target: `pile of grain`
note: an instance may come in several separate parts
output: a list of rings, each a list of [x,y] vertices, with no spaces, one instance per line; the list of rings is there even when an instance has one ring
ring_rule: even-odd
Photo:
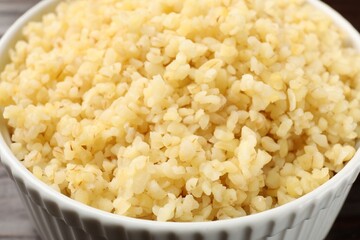
[[[11,53],[11,61],[1,74],[0,93],[0,105],[11,129],[13,143],[11,147],[18,159],[38,178],[65,195],[99,209],[121,215],[163,221],[205,221],[238,217],[263,211],[287,203],[315,189],[339,171],[354,154],[354,146],[359,133],[360,109],[358,89],[359,88],[360,58],[356,51],[346,46],[346,38],[327,16],[300,0],[181,0],[73,0],[60,3],[55,13],[47,14],[41,22],[30,23],[24,30],[25,40],[19,41]]]

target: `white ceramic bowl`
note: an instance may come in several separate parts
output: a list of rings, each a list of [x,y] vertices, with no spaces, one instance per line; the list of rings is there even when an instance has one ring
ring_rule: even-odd
[[[38,231],[43,240],[104,239],[112,240],[119,239],[129,240],[154,239],[158,240],[173,239],[189,240],[193,239],[222,240],[239,239],[246,240],[269,239],[273,240],[282,239],[317,240],[325,238],[341,208],[355,179],[360,171],[360,154],[359,150],[354,157],[342,170],[326,183],[310,193],[288,204],[260,213],[240,218],[210,222],[185,223],[159,222],[136,219],[110,214],[82,204],[56,192],[33,176],[16,158],[9,148],[10,139],[4,120],[0,120],[0,158],[10,176],[16,184],[22,199],[35,224]],[[40,19],[43,14],[53,10],[55,5],[61,0],[47,0],[41,2],[26,13],[10,28],[0,41],[0,71],[8,61],[8,49],[14,46],[15,42],[21,37],[21,29],[28,21]],[[334,22],[348,34],[350,44],[360,51],[360,37],[358,32],[339,14],[319,0],[307,0],[312,4],[326,13],[333,18]]]

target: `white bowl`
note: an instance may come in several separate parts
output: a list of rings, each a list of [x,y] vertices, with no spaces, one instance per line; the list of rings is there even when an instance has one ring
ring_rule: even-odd
[[[351,161],[337,174],[327,182],[312,192],[294,201],[279,207],[257,214],[234,219],[211,222],[182,223],[166,222],[159,222],[129,218],[109,213],[87,206],[58,193],[32,175],[16,158],[9,148],[10,138],[4,120],[0,118],[0,158],[7,171],[16,184],[22,199],[32,217],[38,231],[43,240],[102,239],[131,239],[135,240],[142,239],[177,239],[181,240],[196,239],[219,240],[242,239],[246,240],[265,239],[275,240],[280,239],[286,239],[317,240],[325,238],[341,208],[355,179],[360,171],[360,152],[358,151]],[[8,61],[8,49],[14,46],[15,42],[21,38],[21,29],[30,21],[40,19],[44,13],[52,11],[59,0],[46,0],[39,3],[19,19],[7,32],[0,41],[0,71]],[[307,0],[313,5],[329,15],[339,27],[343,29],[348,35],[350,44],[360,51],[360,37],[358,32],[338,13],[319,0]]]

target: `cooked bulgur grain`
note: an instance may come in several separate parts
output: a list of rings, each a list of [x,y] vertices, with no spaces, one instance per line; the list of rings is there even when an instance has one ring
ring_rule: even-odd
[[[354,154],[354,146],[359,134],[360,108],[359,99],[360,55],[346,44],[346,37],[329,18],[302,0],[276,0],[258,1],[236,0],[73,0],[61,2],[54,13],[46,14],[40,22],[31,22],[23,31],[24,37],[10,53],[11,61],[1,74],[0,93],[0,105],[4,107],[3,115],[8,121],[13,141],[11,148],[19,160],[38,178],[65,195],[99,209],[121,215],[163,221],[206,221],[238,217],[263,211],[287,203],[315,189],[341,170]]]

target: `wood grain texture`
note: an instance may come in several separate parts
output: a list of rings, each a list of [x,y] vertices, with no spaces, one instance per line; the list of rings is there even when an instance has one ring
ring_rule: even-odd
[[[9,239],[37,239],[37,235],[33,228],[32,222],[29,218],[19,197],[15,186],[14,184],[7,175],[4,168],[0,166],[0,240]]]
[[[28,9],[32,6],[36,4],[40,0],[0,0],[0,36],[4,35],[3,34],[10,25],[21,15]]]
[[[7,176],[4,169],[0,163],[0,240],[40,240],[37,235],[20,199],[16,190],[15,186]],[[360,178],[355,183],[345,204],[326,240],[360,240]],[[0,0],[0,38],[8,27],[24,12],[30,7],[36,4],[40,0]],[[360,16],[359,12],[360,6],[360,1],[356,0],[324,0],[342,14],[359,30],[360,28]]]

